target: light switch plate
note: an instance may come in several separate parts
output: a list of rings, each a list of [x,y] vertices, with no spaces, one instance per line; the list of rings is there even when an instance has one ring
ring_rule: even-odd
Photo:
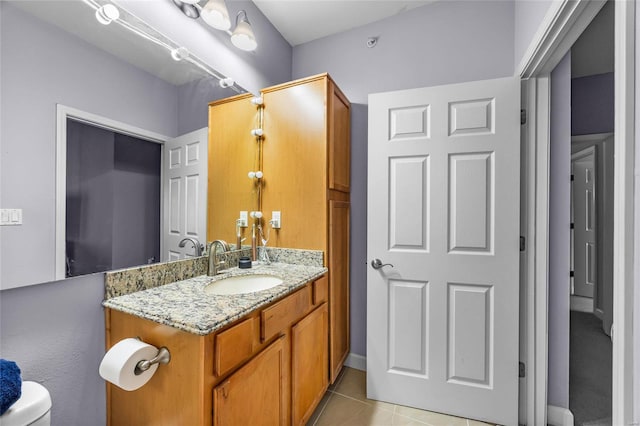
[[[22,209],[0,209],[0,226],[22,225]]]

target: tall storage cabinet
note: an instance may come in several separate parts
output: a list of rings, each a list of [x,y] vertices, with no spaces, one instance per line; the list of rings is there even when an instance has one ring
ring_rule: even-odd
[[[268,247],[274,247],[319,250],[324,252],[324,261],[329,270],[328,328],[329,360],[329,380],[334,382],[349,352],[349,228],[350,176],[350,103],[328,74],[323,74],[267,88],[262,91],[263,104],[261,108],[251,103],[252,95],[243,95],[210,103],[208,241],[221,238],[235,243],[235,223],[240,211],[262,210],[263,215],[262,224],[266,230],[273,211],[281,212],[281,229],[270,229]],[[247,172],[260,170],[265,174],[259,183],[247,178]],[[245,246],[251,242],[250,226],[241,230]],[[258,138],[251,135],[251,130],[261,127],[264,135]]]
[[[328,75],[322,74],[262,90],[264,102],[264,117],[263,168],[264,174],[262,210],[268,222],[273,211],[280,211],[282,226],[277,232],[272,231],[268,245],[280,247],[321,250],[325,253],[325,265],[329,270],[329,367],[330,381],[334,382],[349,352],[349,217],[350,181],[350,103]]]

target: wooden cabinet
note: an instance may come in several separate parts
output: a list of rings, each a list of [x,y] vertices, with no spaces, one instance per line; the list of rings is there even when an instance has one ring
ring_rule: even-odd
[[[172,356],[168,365],[161,365],[147,384],[131,393],[110,384],[107,385],[107,424],[111,426],[128,425],[201,425],[205,426],[268,425],[304,424],[316,408],[328,386],[328,328],[327,277],[323,276],[270,305],[258,310],[220,330],[205,336],[200,336],[114,310],[106,309],[107,349],[124,338],[137,336],[143,341],[158,347],[166,345]]]
[[[214,424],[221,426],[252,425],[286,425],[287,421],[286,404],[287,393],[285,388],[286,368],[287,357],[285,351],[284,336],[282,336],[256,356],[230,377],[214,388],[213,395],[213,402]]]
[[[264,216],[262,224],[266,228],[273,211],[281,211],[282,228],[270,231],[269,246],[274,247],[319,250],[324,252],[324,261],[329,270],[328,292],[330,381],[334,382],[349,352],[349,212],[350,190],[350,103],[327,73],[267,88],[262,90],[263,106],[259,108],[252,104],[250,95],[242,95],[210,104],[208,240],[221,238],[231,242],[235,241],[235,222],[240,210],[261,210]],[[248,180],[247,172],[262,170],[265,177],[259,182]],[[259,138],[251,136],[251,128],[262,127],[264,135]],[[243,231],[243,237],[250,241],[250,226]]]
[[[328,315],[327,302],[322,304],[292,328],[292,367],[291,371],[292,383],[292,425],[304,425],[313,413],[315,408],[322,398],[328,386],[328,347],[327,343],[328,321]]]
[[[263,160],[264,182],[262,208],[265,217],[270,218],[272,211],[282,211],[282,228],[271,234],[270,245],[278,247],[323,250],[325,255],[325,265],[329,270],[329,298],[330,382],[334,382],[349,352],[349,227],[350,173],[350,104],[327,73],[262,90],[264,104],[264,131]]]

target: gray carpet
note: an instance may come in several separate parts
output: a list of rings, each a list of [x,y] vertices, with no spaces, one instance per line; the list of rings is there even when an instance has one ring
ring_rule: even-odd
[[[570,364],[570,409],[574,416],[575,426],[611,425],[612,351],[611,339],[602,330],[602,323],[594,314],[571,311]]]

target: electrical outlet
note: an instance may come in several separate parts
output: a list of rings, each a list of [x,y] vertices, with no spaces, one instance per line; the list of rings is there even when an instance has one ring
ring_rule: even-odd
[[[240,215],[239,218],[240,224],[239,222],[240,227],[247,227],[248,225],[248,212],[246,211],[240,211]]]
[[[281,222],[281,212],[279,211],[272,211],[272,215],[271,224],[274,229],[280,229],[282,225]]]

